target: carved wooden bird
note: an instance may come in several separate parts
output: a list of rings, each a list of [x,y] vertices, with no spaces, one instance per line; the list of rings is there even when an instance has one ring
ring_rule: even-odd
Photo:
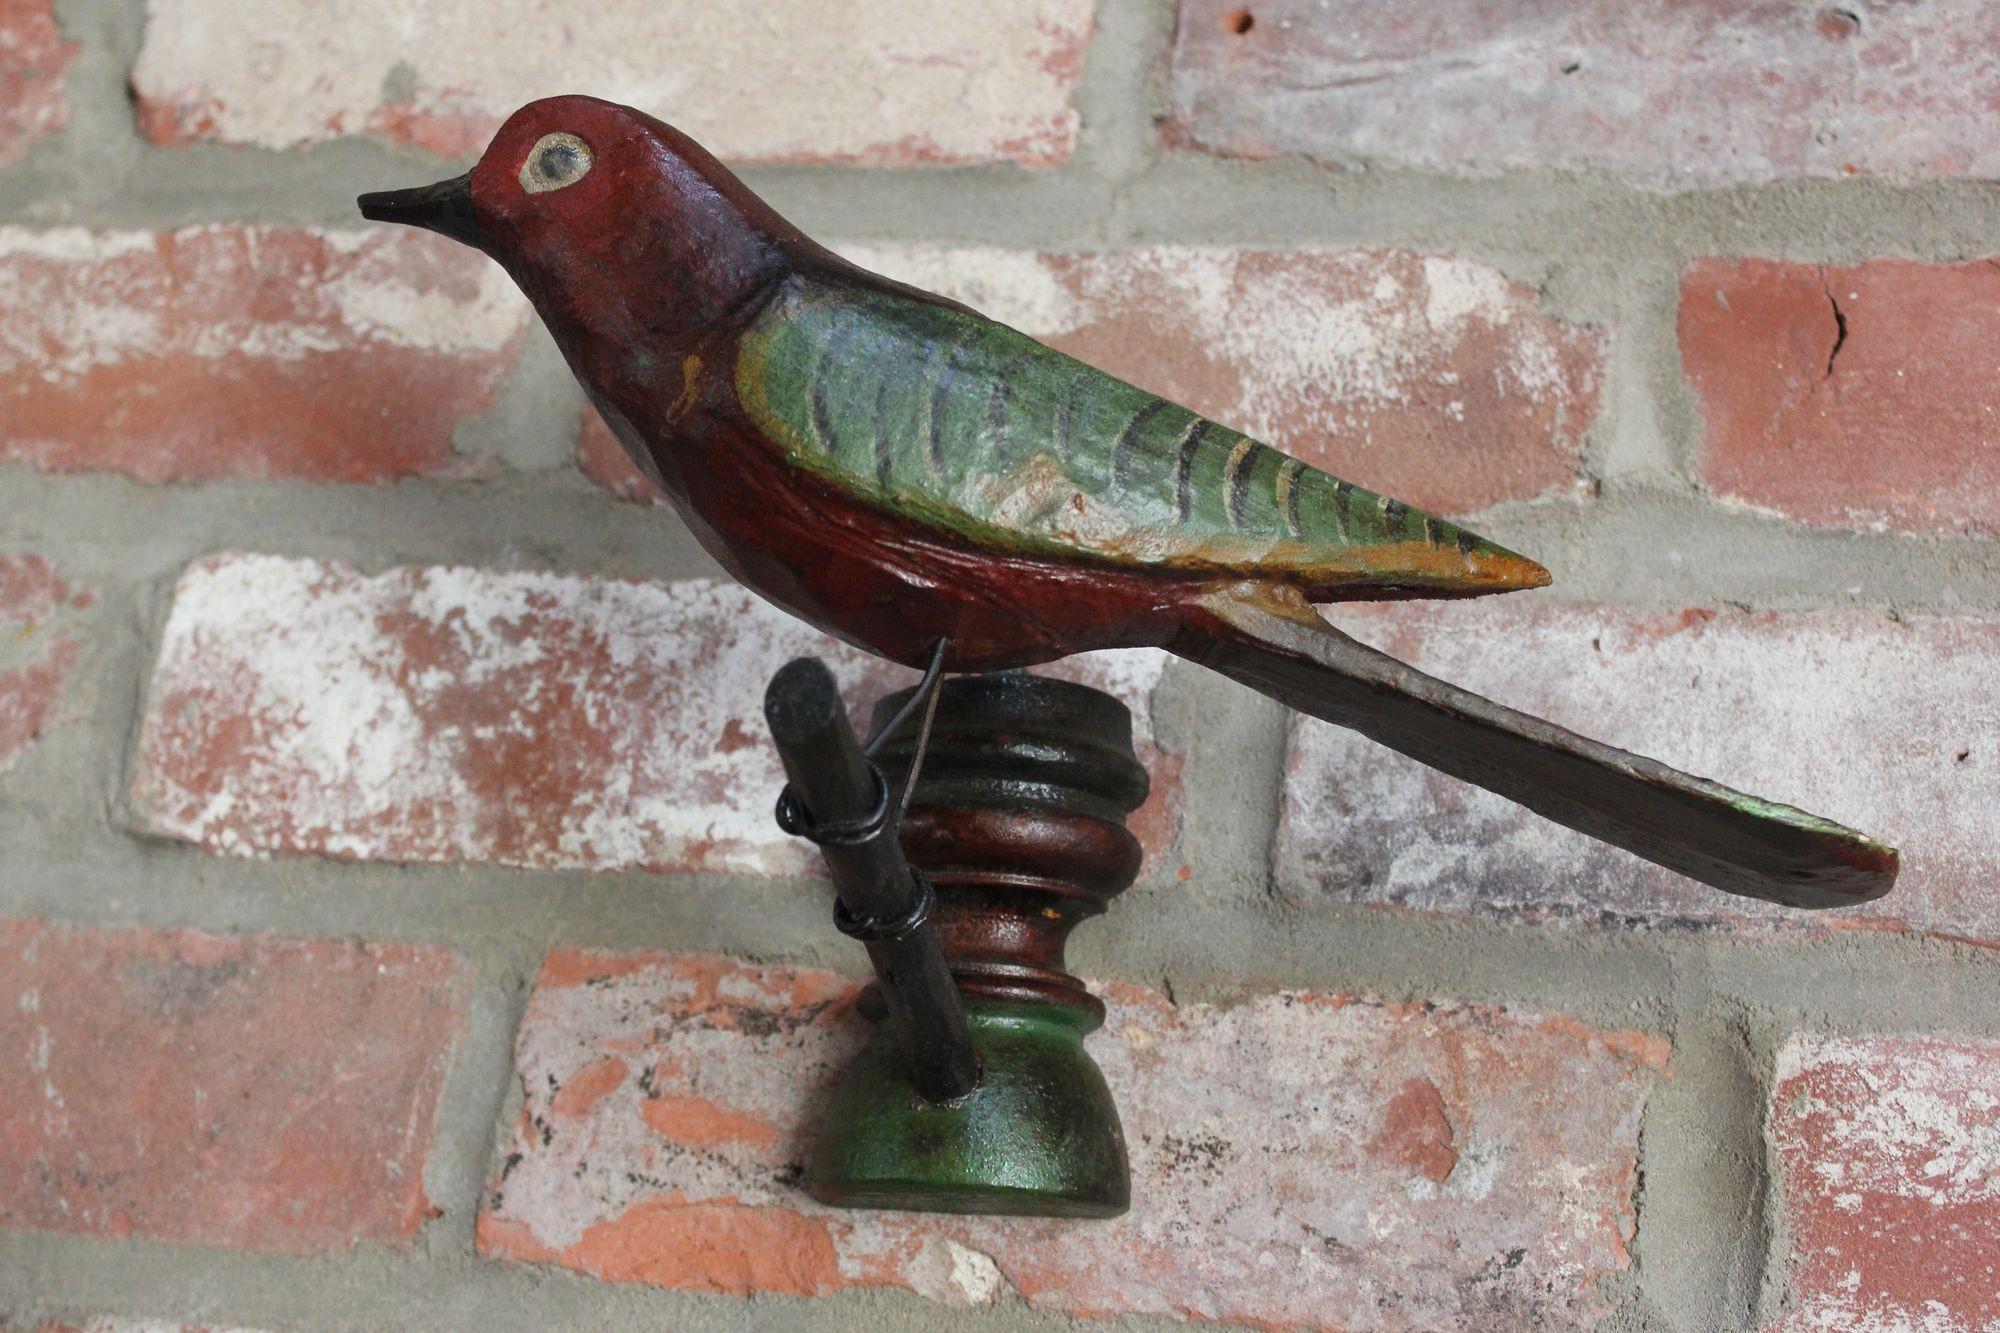
[[[1357,487],[1065,355],[957,303],[863,271],[805,237],[691,139],[643,113],[587,96],[538,100],[511,116],[471,172],[435,185],[361,196],[364,216],[425,227],[479,248],[502,264],[529,296],[594,403],[637,466],[662,488],[709,552],[743,584],[814,625],[896,662],[922,666],[943,641],[944,666],[960,672],[1020,666],[1105,647],[1159,646],[1688,876],[1732,892],[1805,908],[1848,905],[1886,893],[1896,873],[1896,852],[1852,830],[1614,749],[1436,680],[1354,641],[1323,621],[1312,604],[1355,599],[1470,596],[1545,585],[1542,566],[1423,511]]]

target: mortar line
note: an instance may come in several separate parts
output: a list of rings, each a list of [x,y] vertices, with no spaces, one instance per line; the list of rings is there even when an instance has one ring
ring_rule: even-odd
[[[1742,1320],[1728,1321],[1728,1312],[1743,1308],[1746,1273],[1727,1244],[1756,1229],[1742,1224],[1755,1210],[1755,1184],[1715,1168],[1715,1158],[1741,1142],[1745,1084],[1741,1050],[1718,1021],[1718,996],[1711,983],[1705,947],[1676,950],[1670,958],[1669,1037],[1674,1046],[1672,1074],[1653,1090],[1642,1117],[1638,1164],[1641,1186],[1635,1199],[1636,1231],[1633,1247],[1642,1307],[1663,1327],[1691,1332],[1744,1326]],[[1690,1247],[1681,1241],[1693,1218],[1705,1219],[1710,1235],[1722,1224],[1730,1228],[1721,1247]],[[1703,1129],[1714,1131],[1716,1143],[1698,1143]],[[1687,1146],[1692,1133],[1699,1146]]]
[[[606,1282],[551,1265],[429,1256],[420,1248],[406,1254],[373,1245],[342,1254],[300,1257],[144,1240],[116,1240],[42,1232],[0,1232],[0,1291],[38,1290],[31,1300],[5,1297],[0,1317],[77,1318],[107,1314],[294,1330],[403,1328],[420,1311],[418,1327],[458,1327],[542,1333],[549,1328],[669,1328],[698,1333],[768,1324],[809,1333],[868,1327],[891,1333],[935,1329],[942,1323],[1003,1333],[1019,1330],[1181,1330],[1187,1325],[1160,1316],[1081,1321],[1009,1301],[964,1310],[896,1289],[856,1288],[806,1297],[767,1292],[745,1295],[666,1290],[637,1283]]]
[[[1095,248],[1103,244],[1105,218],[1093,211],[1114,187],[1128,195],[1131,239],[1158,242],[1406,244],[1483,255],[1514,253],[1535,264],[1550,258],[1617,259],[1648,250],[1670,261],[1757,256],[1839,264],[1876,254],[1950,263],[2000,252],[2000,219],[1992,216],[1993,183],[1949,178],[1902,184],[1874,179],[1806,179],[1663,195],[1610,178],[1527,172],[1473,178],[1386,168],[1344,172],[1292,159],[1242,160],[1159,150],[1125,129],[1106,134],[1107,146],[1061,167],[859,168],[840,166],[744,167],[746,181],[786,211],[789,202],[815,204],[831,218],[807,227],[835,239],[1005,240],[1039,248]],[[126,180],[106,198],[77,199],[75,175],[103,164],[70,161],[46,142],[36,145],[0,206],[0,221],[47,226],[88,202],[97,225],[168,226],[214,222],[361,227],[350,197],[363,184],[449,170],[457,162],[359,138],[281,150],[213,145],[166,147],[140,142]],[[1121,76],[1146,89],[1160,78],[1137,59]],[[1551,218],[1563,219],[1561,246],[1551,243]],[[929,215],[921,228],[905,220]]]
[[[1765,1224],[1763,1264],[1755,1275],[1758,1284],[1751,1293],[1751,1309],[1758,1328],[1771,1328],[1779,1316],[1789,1283],[1790,1227],[1782,1196],[1783,1174],[1770,1133],[1769,1117],[1775,1107],[1777,1057],[1784,1040],[1794,1032],[1812,1033],[1826,1030],[1821,1025],[1802,1023],[1785,1024],[1746,1008],[1746,1020],[1751,1043],[1759,1057],[1753,1071],[1758,1075],[1758,1104],[1764,1111],[1754,1126],[1756,1159],[1760,1164],[1761,1195],[1758,1201]]]
[[[58,476],[0,467],[0,494],[14,498],[18,516],[0,536],[0,548],[42,552],[78,581],[173,578],[200,555],[229,550],[340,560],[369,573],[404,564],[439,563],[663,579],[721,575],[682,523],[666,510],[614,500],[571,471],[503,476],[481,482],[415,481],[375,488],[294,482],[234,482],[154,488],[109,475]],[[1481,532],[1518,549],[1531,550],[1558,574],[1555,588],[1523,597],[1639,607],[1742,604],[1769,610],[1852,609],[1992,618],[2000,607],[2000,542],[1988,537],[1859,532],[1796,525],[1705,498],[1683,480],[1612,477],[1581,504],[1552,499],[1499,504],[1475,518]],[[1681,547],[1702,554],[1700,563],[1676,568],[1669,557]]]
[[[529,944],[466,953],[466,1030],[456,1043],[436,1110],[436,1126],[424,1170],[427,1197],[440,1214],[424,1223],[416,1242],[427,1257],[472,1258],[476,1253],[476,1223],[498,1140],[509,1127],[503,1116],[517,1082],[514,1054],[520,1026],[545,950]]]
[[[1936,1031],[2000,1037],[2000,951],[1872,931],[1820,937],[1792,930],[1734,935],[1608,929],[1241,901],[1172,885],[1122,897],[1105,918],[1078,931],[1071,963],[1088,976],[1145,982],[1170,972],[1183,999],[1220,1002],[1281,989],[1344,989],[1392,1002],[1429,998],[1562,1010],[1598,1026],[1647,1026],[1668,1015],[1659,994],[1672,967],[1721,959],[1733,967],[1721,994],[1822,1032]],[[134,899],[121,888],[91,889],[107,876],[71,865],[44,867],[0,888],[0,914],[75,925],[384,939],[452,949],[481,967],[483,982],[533,972],[552,946],[725,953],[759,962],[824,967],[859,978],[865,961],[826,925],[825,887],[813,882],[762,884],[710,876],[616,877],[604,886],[572,873],[506,874],[478,867],[409,868],[242,861],[184,848],[171,856],[204,882],[200,894],[183,891],[179,876],[155,875],[156,896]],[[1849,972],[1923,986],[1942,999],[1915,1020],[1887,987],[1835,988]]]

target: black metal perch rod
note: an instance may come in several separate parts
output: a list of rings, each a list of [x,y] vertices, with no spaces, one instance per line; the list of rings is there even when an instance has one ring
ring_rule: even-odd
[[[897,834],[888,782],[857,742],[832,675],[817,658],[799,658],[779,670],[766,689],[765,714],[790,784],[780,806],[780,821],[821,846],[840,903],[835,922],[843,932],[865,944],[899,1040],[912,1087],[929,1102],[953,1102],[970,1094],[979,1083],[979,1061],[967,1029],[961,998],[929,918],[935,897],[928,883],[909,866]]]

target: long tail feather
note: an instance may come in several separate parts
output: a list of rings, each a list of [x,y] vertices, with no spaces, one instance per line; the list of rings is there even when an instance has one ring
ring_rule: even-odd
[[[1347,727],[1453,776],[1501,794],[1546,817],[1727,892],[1799,908],[1844,907],[1879,897],[1894,885],[1897,852],[1858,832],[1786,805],[1765,801],[1581,736],[1434,678],[1341,634],[1293,591],[1261,585],[1242,585],[1210,594],[1193,613],[1173,651],[1308,714]]]

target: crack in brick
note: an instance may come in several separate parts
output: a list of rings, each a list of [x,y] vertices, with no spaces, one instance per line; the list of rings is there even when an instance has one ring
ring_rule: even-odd
[[[1847,316],[1834,293],[1826,271],[1823,267],[1820,271],[1822,287],[1826,295],[1836,327],[1835,337],[1826,360],[1823,379],[1830,379],[1835,371],[1835,363],[1849,336],[1849,325]]]

